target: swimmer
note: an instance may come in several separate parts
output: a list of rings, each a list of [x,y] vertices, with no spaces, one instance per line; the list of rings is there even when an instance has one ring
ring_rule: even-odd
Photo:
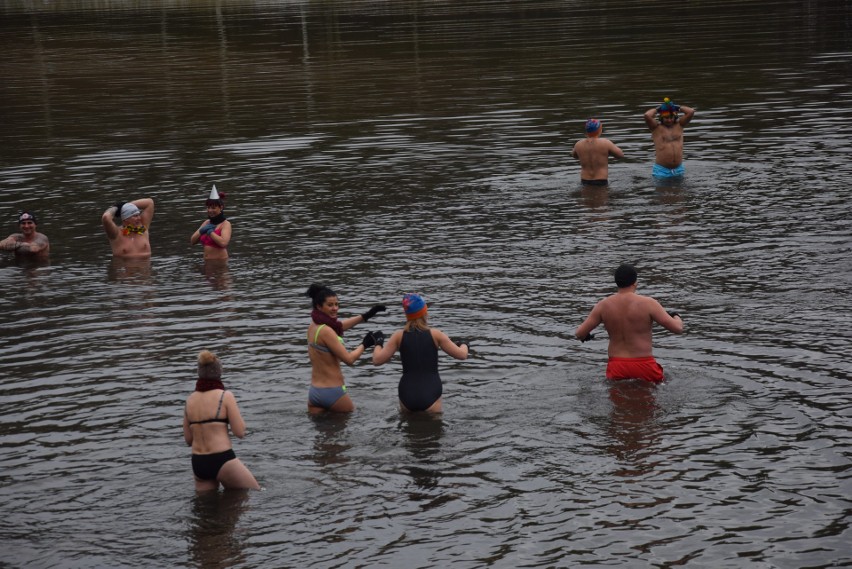
[[[213,353],[203,349],[198,356],[198,378],[195,389],[186,402],[183,423],[185,441],[192,449],[192,467],[197,491],[217,490],[220,484],[226,489],[261,489],[250,470],[236,456],[232,448],[229,430],[240,439],[246,435],[246,426],[233,393],[226,390],[221,380],[222,368],[220,361]]]
[[[231,222],[227,220],[223,212],[227,195],[223,192],[218,192],[214,184],[206,202],[206,206],[208,219],[204,221],[191,237],[190,241],[193,246],[199,242],[203,244],[204,260],[228,260],[228,255],[227,247],[230,241],[232,232]]]
[[[142,198],[127,203],[119,202],[107,209],[102,215],[102,224],[112,247],[113,257],[140,258],[151,257],[151,249],[149,235],[149,230],[154,214],[154,201],[150,198]],[[120,218],[121,225],[115,222]]]
[[[0,241],[0,250],[9,251],[13,251],[16,257],[24,257],[42,260],[49,258],[49,241],[47,236],[37,231],[37,218],[32,212],[24,211],[18,215],[18,222],[20,233],[13,233],[6,238]]]
[[[591,117],[585,124],[586,138],[575,143],[572,156],[580,161],[581,169],[580,175],[582,184],[592,186],[608,186],[608,169],[609,155],[618,158],[624,158],[624,153],[619,147],[609,140],[600,136],[602,132],[602,122]]]
[[[694,109],[687,106],[676,104],[666,97],[661,105],[647,110],[644,114],[645,123],[651,131],[655,149],[655,163],[652,173],[654,177],[663,178],[682,177],[685,171],[683,164],[683,128],[690,123],[695,113]],[[684,115],[678,115],[681,111]]]
[[[349,329],[360,323],[365,323],[378,313],[386,310],[385,305],[377,304],[370,308],[366,313],[343,320],[338,320],[339,304],[338,295],[326,285],[312,284],[306,292],[306,296],[312,299],[311,323],[307,331],[308,351],[312,367],[311,384],[309,392],[308,409],[310,413],[319,413],[323,411],[352,412],[355,407],[347,391],[341,367],[341,361],[350,366],[354,364],[367,349],[382,341],[384,337],[380,331],[366,333],[361,343],[352,352],[346,349],[343,338],[344,331]]]
[[[385,345],[381,341],[374,350],[372,358],[373,364],[379,366],[389,361],[399,349],[402,365],[402,375],[398,386],[399,408],[403,411],[437,413],[442,412],[442,383],[438,370],[438,349],[459,360],[466,360],[469,354],[469,342],[463,340],[453,341],[443,332],[435,328],[430,328],[427,323],[428,307],[421,295],[409,293],[403,297],[403,307],[407,322],[404,328],[393,333]]]
[[[656,383],[663,381],[664,377],[662,368],[655,360],[652,353],[652,324],[656,322],[674,334],[681,334],[683,330],[683,321],[677,312],[667,312],[655,299],[637,294],[637,274],[635,268],[624,263],[615,270],[616,293],[598,302],[587,318],[576,330],[575,335],[582,343],[594,338],[590,333],[602,322],[609,335],[608,355],[609,359],[605,376],[610,380],[630,379],[641,379]]]

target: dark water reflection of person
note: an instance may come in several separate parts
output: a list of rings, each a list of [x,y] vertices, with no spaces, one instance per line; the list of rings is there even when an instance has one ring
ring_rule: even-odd
[[[151,280],[151,257],[146,257],[142,258],[118,257],[113,256],[110,260],[107,277],[109,282],[117,282],[127,284],[150,284]]]
[[[0,263],[0,268],[11,266],[19,268],[21,279],[15,278],[15,288],[16,294],[8,296],[11,302],[21,301],[27,306],[40,306],[44,301],[40,294],[43,287],[49,288],[55,285],[50,277],[51,273],[49,259],[42,259],[26,257],[13,257]]]
[[[419,413],[407,413],[400,416],[399,427],[404,437],[404,444],[414,460],[407,468],[416,486],[427,491],[438,487],[440,472],[434,464],[435,460],[441,449],[441,441],[445,428],[444,422],[441,414]],[[419,499],[419,496],[410,496],[414,499]]]
[[[656,399],[658,386],[650,382],[638,380],[609,381],[609,395],[612,405],[608,430],[611,441],[608,448],[612,455],[626,464],[624,469],[615,474],[625,476],[633,476],[647,473],[653,469],[653,463],[644,461],[645,457],[653,454],[653,448],[660,439],[662,428],[656,418],[659,407]]]
[[[344,437],[347,425],[351,417],[351,413],[308,413],[310,418],[317,430],[317,435],[314,441],[314,459],[319,466],[326,466],[349,463],[350,458],[346,455],[352,445]]]
[[[609,186],[600,186],[580,185],[579,195],[584,206],[592,210],[598,210],[602,213],[608,212],[609,196]]]
[[[655,196],[658,203],[665,205],[682,205],[684,201],[684,195],[683,180],[675,178],[670,180],[659,180],[655,179]]]
[[[4,262],[0,262],[0,267],[11,266],[15,266],[23,269],[26,276],[35,276],[36,270],[42,268],[50,266],[50,260],[45,258],[21,256],[8,257]]]
[[[192,514],[189,524],[188,534],[191,559],[197,567],[205,569],[227,568],[244,565],[246,561],[243,551],[244,542],[236,528],[242,514],[248,509],[249,490],[228,490],[223,492],[210,492],[196,493],[192,503]]]
[[[201,272],[204,276],[207,282],[211,285],[214,290],[221,291],[230,291],[232,284],[232,278],[227,259],[205,259],[201,267]]]

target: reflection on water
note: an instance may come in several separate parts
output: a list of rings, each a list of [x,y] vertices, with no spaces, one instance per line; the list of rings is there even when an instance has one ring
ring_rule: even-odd
[[[408,472],[417,488],[422,492],[431,492],[438,488],[441,476],[440,467],[432,464],[434,458],[438,456],[441,450],[441,440],[444,430],[444,422],[441,414],[414,413],[405,413],[400,419],[398,426],[404,437],[403,444],[414,460],[408,467]],[[432,494],[425,494],[418,492],[409,492],[410,499],[417,501],[427,498],[432,498]]]
[[[192,500],[191,512],[192,516],[188,524],[188,542],[190,546],[190,559],[198,568],[228,568],[238,566],[247,562],[247,558],[243,551],[250,534],[238,529],[240,518],[249,508],[250,491],[230,490],[222,492],[207,492],[197,493]]]
[[[226,292],[231,290],[233,282],[229,267],[228,260],[210,260],[208,259],[203,261],[201,271],[207,281],[214,290],[219,291]],[[222,297],[222,300],[228,300],[232,298],[226,295]]]
[[[654,454],[655,446],[662,435],[661,428],[655,420],[655,415],[659,410],[656,400],[657,386],[646,382],[630,380],[611,382],[609,389],[609,398],[613,405],[606,434],[612,439],[608,449],[623,467],[612,474],[617,476],[634,477],[648,474],[656,465],[653,460],[647,460]]]
[[[533,567],[594,566],[821,567],[849,565],[848,472],[852,222],[847,202],[852,170],[849,24],[844,3],[776,1],[691,3],[661,35],[662,2],[465,1],[191,2],[16,1],[0,3],[0,108],[4,109],[4,144],[0,146],[0,220],[30,208],[43,213],[39,229],[51,238],[51,263],[35,266],[0,258],[0,398],[2,540],[12,566],[374,566]],[[408,290],[427,290],[434,301],[434,324],[449,333],[473,336],[477,357],[441,367],[448,398],[442,417],[399,416],[395,374],[362,359],[343,371],[358,395],[355,414],[310,416],[304,408],[310,366],[304,350],[307,283],[337,282],[347,307],[389,304],[374,326],[388,332],[402,321],[398,300]],[[252,433],[238,445],[269,492],[193,501],[179,426],[196,355],[203,347],[219,352]],[[643,291],[685,315],[686,334],[655,333],[655,351],[671,379],[664,387],[604,383],[606,341],[579,344],[569,336],[596,301],[612,291],[611,270],[624,261],[639,266]],[[641,113],[665,95],[698,109],[685,142],[686,177],[662,183],[652,179],[653,146]],[[150,195],[157,201],[150,260],[110,260],[99,214],[122,195]],[[207,263],[186,239],[199,225],[198,191],[212,180],[228,191],[228,216],[240,229],[227,264]],[[606,116],[607,134],[627,155],[610,166],[608,188],[582,187],[571,149],[589,115]],[[135,541],[108,540],[118,522]]]
[[[313,446],[313,459],[318,465],[323,467],[349,463],[350,459],[347,453],[351,448],[351,444],[346,437],[345,429],[351,418],[351,414],[343,413],[321,413],[317,414],[307,414],[316,429]]]
[[[109,282],[131,285],[151,285],[151,258],[135,258],[111,257],[108,266],[107,278]]]

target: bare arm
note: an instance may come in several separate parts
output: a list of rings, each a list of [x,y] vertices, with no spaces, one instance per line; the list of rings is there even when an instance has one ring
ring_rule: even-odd
[[[351,352],[347,351],[344,345],[340,343],[335,333],[330,327],[326,326],[320,332],[320,337],[323,341],[324,345],[329,348],[330,352],[341,361],[350,366],[354,364],[366,350],[362,342]],[[362,318],[359,316],[347,320],[360,319]]]
[[[352,317],[341,320],[342,326],[344,331],[352,328],[358,324],[363,322],[363,319],[361,315]]]
[[[119,234],[119,228],[114,221],[114,218],[118,213],[116,206],[110,206],[102,215],[102,224],[107,235],[110,240],[117,238]]]
[[[583,340],[599,325],[602,323],[600,301],[592,310],[586,320],[575,330],[575,335],[578,339]]]
[[[575,159],[579,159],[579,155],[577,151],[577,147],[579,143],[579,141],[575,143],[575,144],[572,151],[572,155]]]
[[[624,158],[624,154],[622,150],[616,145],[610,141],[610,146],[609,153],[613,156],[620,159]]]
[[[22,237],[22,234],[13,234],[4,239],[0,243],[0,250],[11,251],[16,250],[19,246],[19,238]]]
[[[404,331],[400,330],[393,333],[383,346],[375,345],[372,356],[372,363],[377,366],[389,362],[400,346],[403,332]]]
[[[238,405],[232,392],[226,390],[224,397],[224,402],[227,413],[228,420],[232,433],[239,438],[243,438],[246,433],[246,424],[240,413]]]
[[[221,235],[217,235],[216,233],[212,232],[208,234],[212,241],[221,247],[226,248],[231,238],[232,232],[232,227],[230,221],[223,221],[222,226]]]
[[[184,437],[185,441],[188,446],[192,446],[193,440],[193,435],[190,426],[188,417],[186,411],[186,407],[184,411],[183,422],[183,429]]]
[[[655,117],[657,116],[657,107],[652,107],[647,110],[643,116],[645,117],[645,123],[648,127],[649,130],[653,130],[657,128],[660,124]]]
[[[650,299],[653,304],[650,311],[651,318],[656,322],[674,334],[681,334],[683,331],[683,322],[679,315],[673,317],[668,314],[658,301]]]
[[[683,113],[678,122],[682,126],[686,126],[692,119],[694,115],[695,111],[693,108],[687,106],[681,105],[680,109]]]
[[[155,208],[153,199],[149,198],[142,198],[133,201],[132,203],[140,209],[141,216],[143,224],[146,228],[150,226],[154,215]]]
[[[458,346],[443,332],[436,329],[431,329],[432,335],[439,348],[449,355],[456,359],[463,360],[467,359],[469,352],[469,346],[465,344]]]

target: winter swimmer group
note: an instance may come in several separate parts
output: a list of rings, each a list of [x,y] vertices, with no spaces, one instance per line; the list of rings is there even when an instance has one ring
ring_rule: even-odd
[[[438,369],[439,350],[460,361],[470,355],[470,341],[453,338],[428,324],[428,305],[421,294],[407,292],[401,300],[406,324],[386,339],[382,330],[367,331],[356,348],[347,350],[343,333],[387,310],[385,304],[376,304],[362,314],[340,320],[338,294],[325,284],[312,284],[305,293],[312,305],[306,340],[311,372],[307,403],[309,413],[350,412],[356,409],[345,383],[340,362],[352,367],[368,349],[372,349],[372,363],[378,367],[389,362],[399,351],[402,371],[397,390],[401,413],[441,413],[443,386]],[[243,438],[247,431],[235,395],[222,383],[222,364],[216,355],[205,349],[198,356],[198,375],[194,391],[187,397],[183,418],[184,439],[192,449],[192,467],[196,490],[203,491],[220,488],[260,489],[258,482],[233,451],[230,434]],[[683,321],[677,312],[666,311],[656,299],[637,294],[638,276],[635,267],[624,263],[614,271],[617,292],[599,301],[574,333],[582,343],[594,338],[592,332],[602,323],[608,334],[607,380],[637,379],[653,383],[663,382],[665,375],[652,354],[652,328],[654,323],[677,335],[683,333]],[[147,258],[151,256],[149,232],[155,209],[153,198],[143,198],[127,202],[118,202],[102,213],[102,224],[115,258]],[[643,114],[655,144],[655,163],[651,174],[656,178],[683,177],[683,129],[694,117],[694,109],[666,100]],[[582,185],[608,186],[608,157],[623,158],[625,154],[614,143],[601,137],[602,121],[592,118],[585,122],[586,139],[576,143],[572,155],[580,161]],[[206,201],[207,217],[189,239],[191,244],[202,244],[205,261],[227,261],[232,228],[224,213],[226,196],[213,186]],[[36,214],[26,210],[18,215],[19,232],[0,241],[0,250],[13,251],[16,257],[44,260],[49,257],[49,239],[38,231]]]

